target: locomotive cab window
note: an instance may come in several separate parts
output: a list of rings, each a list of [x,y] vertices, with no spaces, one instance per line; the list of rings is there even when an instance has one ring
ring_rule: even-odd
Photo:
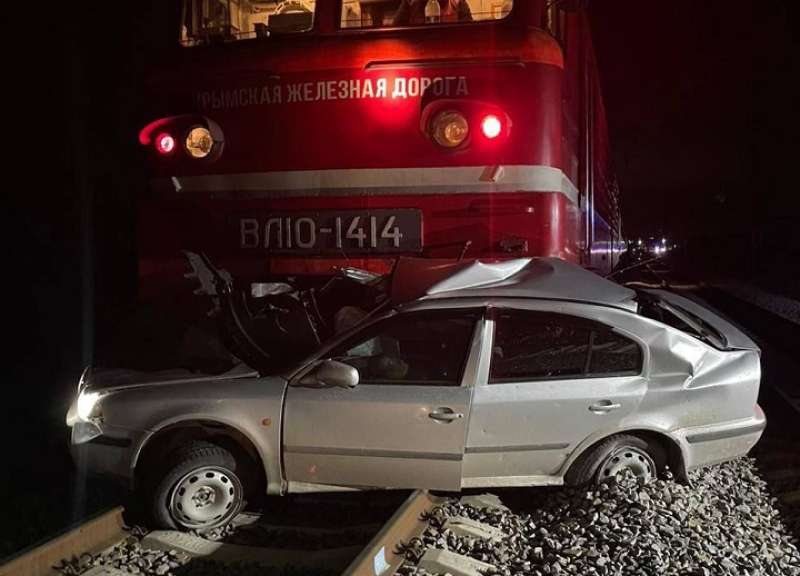
[[[475,22],[504,19],[513,9],[513,0],[342,0],[341,28],[373,28],[407,26],[421,26],[437,24]]]
[[[248,0],[183,0],[181,19],[180,41],[183,46],[192,46],[234,41],[268,36],[274,34],[305,32],[312,29],[314,20],[315,0],[288,0],[280,1]]]

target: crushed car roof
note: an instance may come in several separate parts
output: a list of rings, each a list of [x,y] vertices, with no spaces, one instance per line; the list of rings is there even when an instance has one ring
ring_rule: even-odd
[[[577,301],[616,307],[634,311],[638,310],[634,291],[602,277],[575,264],[556,258],[524,258],[492,263],[479,261],[453,262],[441,262],[419,259],[401,259],[396,266],[391,297],[396,304],[418,299],[424,300],[459,297],[494,298],[501,297],[517,297]]]

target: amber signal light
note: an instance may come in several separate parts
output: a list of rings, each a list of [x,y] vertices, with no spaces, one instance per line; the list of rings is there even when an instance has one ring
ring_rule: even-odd
[[[435,116],[431,125],[431,134],[433,139],[441,146],[447,148],[455,148],[463,144],[466,140],[469,134],[469,125],[465,116],[459,112],[450,110],[442,112]]]
[[[192,157],[198,159],[205,158],[211,153],[215,143],[214,139],[210,131],[205,126],[194,126],[189,132],[186,138],[185,147],[188,154]]]

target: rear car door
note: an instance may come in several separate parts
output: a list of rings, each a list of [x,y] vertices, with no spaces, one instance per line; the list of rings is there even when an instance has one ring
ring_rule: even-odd
[[[465,486],[491,485],[498,483],[516,485],[544,482],[559,472],[569,454],[586,438],[598,431],[613,431],[619,427],[622,420],[639,406],[648,385],[643,373],[644,350],[630,337],[605,324],[563,314],[515,309],[494,309],[491,315],[494,331],[489,372],[475,389],[472,416],[469,428],[464,470]]]
[[[284,424],[284,469],[292,490],[291,482],[360,487],[459,489],[475,370],[470,368],[480,351],[480,325],[483,321],[482,311],[468,309],[404,312],[377,322],[334,348],[325,357],[349,364],[359,370],[360,383],[352,389],[303,387],[294,381],[287,391]]]

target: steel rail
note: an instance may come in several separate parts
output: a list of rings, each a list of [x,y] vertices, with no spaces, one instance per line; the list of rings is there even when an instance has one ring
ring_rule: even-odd
[[[54,576],[60,573],[55,566],[66,560],[101,552],[125,540],[129,535],[123,521],[123,507],[116,507],[68,529],[61,534],[37,546],[24,550],[0,566],[0,576]],[[420,535],[428,524],[422,519],[425,513],[446,500],[433,496],[426,491],[417,490],[408,497],[343,572],[350,576],[381,576],[393,573],[405,559],[397,547]],[[208,558],[225,563],[235,561],[250,561],[267,566],[288,567],[296,556],[298,566],[320,568],[337,564],[346,548],[312,551],[275,549],[205,541],[187,534],[157,531],[149,533],[150,538],[155,537],[153,549],[161,549],[165,545],[201,557],[207,554],[199,548],[215,548]],[[158,542],[158,534],[170,534],[176,537],[175,541]],[[359,547],[343,558],[345,562],[359,551]],[[149,549],[147,535],[141,543]]]
[[[425,491],[417,490],[406,500],[372,540],[354,560],[343,573],[343,576],[381,576],[394,573],[404,560],[404,556],[398,552],[397,546],[402,543],[407,543],[412,539],[420,536],[428,524],[423,518],[426,512],[430,512],[435,507],[445,502],[445,498],[436,497]]]
[[[116,507],[68,529],[59,535],[37,546],[24,550],[0,566],[0,576],[50,576],[58,573],[53,567],[61,561],[86,553],[98,552],[117,543],[125,538],[122,507]]]

